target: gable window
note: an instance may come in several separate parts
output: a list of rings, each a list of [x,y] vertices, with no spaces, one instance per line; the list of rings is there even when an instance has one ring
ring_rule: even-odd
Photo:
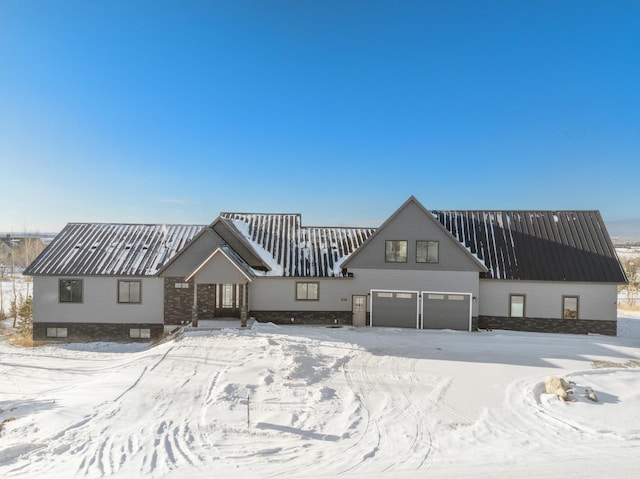
[[[46,330],[46,337],[51,338],[67,338],[68,336],[68,331],[66,327],[65,328],[55,327],[47,327]]]
[[[118,281],[118,303],[141,303],[141,281],[123,281]]]
[[[319,282],[296,282],[296,300],[300,300],[317,301],[319,298]]]
[[[407,240],[385,240],[385,262],[407,262]]]
[[[578,319],[578,297],[572,296],[563,296],[563,319]]]
[[[82,280],[78,279],[61,279],[59,282],[59,301],[62,303],[81,303],[82,301],[83,290],[82,285]]]
[[[525,295],[510,295],[510,305],[509,316],[513,318],[523,318],[525,310]]]
[[[416,262],[421,263],[439,263],[439,245],[438,241],[424,241],[420,240],[416,242]]]

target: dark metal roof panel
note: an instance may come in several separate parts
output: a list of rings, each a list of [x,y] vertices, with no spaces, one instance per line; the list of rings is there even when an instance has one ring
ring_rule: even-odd
[[[485,277],[497,279],[625,283],[626,278],[601,216],[598,211],[433,211],[434,216],[460,241],[483,261],[489,270]]]
[[[25,271],[27,275],[86,276],[114,275],[123,276],[152,276],[191,240],[204,227],[197,225],[159,225],[88,223],[69,223]]]

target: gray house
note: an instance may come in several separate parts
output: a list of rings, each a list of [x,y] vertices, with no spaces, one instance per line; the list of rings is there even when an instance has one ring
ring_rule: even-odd
[[[616,334],[616,286],[627,281],[599,212],[591,211],[429,211],[412,196],[378,228],[304,227],[299,214],[223,213],[209,226],[183,225],[69,224],[24,273],[34,277],[34,340],[76,339],[141,340],[157,339],[168,329],[205,319],[253,316],[256,320],[288,324],[345,324],[426,329],[505,329],[547,332]]]

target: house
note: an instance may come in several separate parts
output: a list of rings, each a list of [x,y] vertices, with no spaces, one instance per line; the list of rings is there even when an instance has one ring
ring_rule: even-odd
[[[34,277],[34,340],[70,339],[146,340],[160,338],[165,330],[206,319],[253,316],[258,321],[292,324],[345,324],[426,329],[506,329],[543,332],[616,334],[616,286],[627,281],[599,212],[592,211],[428,211],[413,195],[378,228],[320,227],[303,226],[300,214],[221,213],[211,225],[68,224],[24,273]]]

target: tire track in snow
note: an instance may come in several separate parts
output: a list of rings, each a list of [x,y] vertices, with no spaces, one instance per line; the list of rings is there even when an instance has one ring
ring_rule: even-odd
[[[364,470],[369,459],[376,458],[375,466],[376,470],[389,471],[403,469],[413,470],[423,468],[433,456],[435,449],[433,436],[430,430],[421,406],[411,403],[411,399],[424,396],[416,393],[417,385],[424,389],[427,396],[430,392],[419,380],[416,371],[417,360],[405,360],[401,358],[382,356],[378,357],[369,352],[361,352],[343,366],[346,381],[367,414],[366,425],[358,440],[340,454],[344,457],[360,449],[366,450],[357,462],[345,466],[341,474],[356,470]],[[386,379],[390,372],[393,380],[401,383],[405,389],[405,393],[397,395],[397,389],[391,387]],[[411,443],[407,451],[406,445],[407,441],[395,441],[391,433],[395,434],[399,430],[403,430],[406,437],[410,438]]]

